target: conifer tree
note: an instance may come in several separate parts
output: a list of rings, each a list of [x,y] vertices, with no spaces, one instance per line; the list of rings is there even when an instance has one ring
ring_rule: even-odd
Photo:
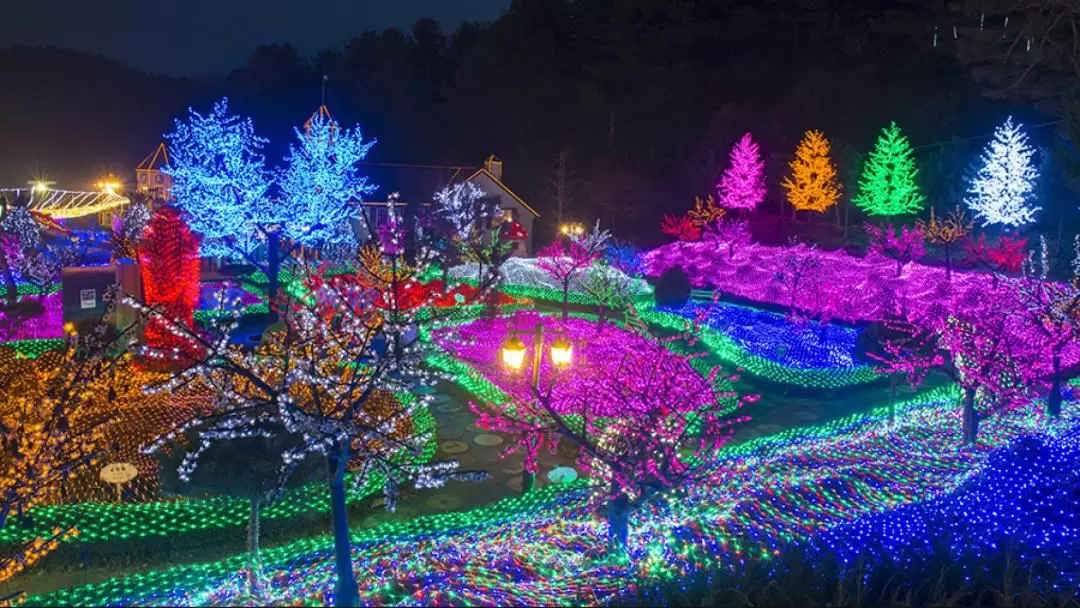
[[[812,130],[806,133],[796,150],[795,158],[789,163],[793,174],[785,179],[782,184],[787,191],[788,200],[797,211],[808,211],[823,212],[838,202],[841,186],[836,182],[837,172],[829,156],[830,144],[820,131]]]
[[[988,144],[981,157],[981,165],[971,181],[965,202],[983,226],[998,224],[1013,228],[1020,227],[1033,222],[1037,211],[1042,208],[1034,206],[1035,192],[1035,182],[1039,174],[1032,161],[1034,151],[1028,143],[1026,134],[1022,130],[1022,125],[1013,123],[1012,117],[1008,117],[1003,125],[996,130],[992,141]]]
[[[890,216],[910,214],[921,211],[925,200],[916,181],[918,171],[909,140],[901,132],[897,124],[892,121],[878,139],[874,150],[865,163],[859,183],[859,194],[851,200],[867,214],[873,216]]]
[[[730,163],[717,186],[718,198],[721,206],[730,209],[741,209],[752,210],[763,201],[766,193],[764,178],[765,163],[761,158],[758,144],[754,141],[748,131],[732,148],[730,154]]]

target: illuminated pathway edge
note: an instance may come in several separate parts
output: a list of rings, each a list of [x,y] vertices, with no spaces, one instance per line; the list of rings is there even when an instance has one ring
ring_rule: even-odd
[[[1021,435],[1042,432],[1057,436],[1077,421],[1073,402],[1062,419],[1052,422],[1035,409],[1007,412],[983,422],[977,447],[961,447],[956,389],[943,387],[898,406],[896,418],[890,423],[887,406],[818,426],[794,429],[725,449],[710,480],[671,495],[666,503],[652,505],[631,519],[631,564],[605,559],[605,524],[592,507],[585,484],[540,490],[522,499],[509,499],[469,512],[424,517],[355,531],[355,566],[363,600],[370,604],[560,604],[605,603],[642,580],[661,581],[707,565],[713,567],[736,565],[748,556],[775,554],[783,543],[903,504],[921,502],[954,490],[977,469],[989,453]],[[268,596],[257,600],[246,595],[242,555],[211,564],[182,566],[29,598],[29,604],[233,605],[263,603],[326,603],[333,579],[330,539],[318,537],[263,552]]]

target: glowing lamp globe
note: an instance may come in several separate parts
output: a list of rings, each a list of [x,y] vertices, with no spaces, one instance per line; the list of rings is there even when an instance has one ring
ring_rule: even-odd
[[[517,371],[523,367],[526,353],[526,347],[523,341],[517,336],[512,336],[505,341],[502,350],[503,362],[510,368]]]
[[[555,366],[564,368],[570,365],[572,358],[572,346],[568,339],[564,336],[560,336],[556,338],[551,347],[551,354],[552,362]]]

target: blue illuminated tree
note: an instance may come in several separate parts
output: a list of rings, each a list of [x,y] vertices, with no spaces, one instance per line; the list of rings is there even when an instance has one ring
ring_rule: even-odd
[[[279,206],[271,202],[269,195],[272,179],[266,168],[262,149],[267,140],[257,136],[251,119],[228,114],[227,98],[215,104],[211,113],[205,116],[189,108],[188,121],[175,121],[176,131],[165,135],[170,145],[170,164],[163,169],[172,179],[171,192],[191,229],[202,236],[201,254],[208,257],[237,258],[252,254],[261,242],[259,225],[283,220]]]
[[[341,129],[336,121],[319,111],[302,129],[295,129],[299,143],[290,147],[286,168],[278,172],[278,182],[287,220],[283,235],[296,242],[311,247],[323,247],[335,245],[356,245],[356,238],[351,225],[358,208],[350,203],[362,201],[364,196],[374,192],[376,187],[359,174],[357,163],[364,159],[375,140],[363,142],[359,128]]]

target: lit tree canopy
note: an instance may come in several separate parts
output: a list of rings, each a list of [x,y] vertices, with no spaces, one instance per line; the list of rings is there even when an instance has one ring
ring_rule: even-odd
[[[1008,227],[1020,227],[1033,222],[1040,207],[1035,206],[1035,183],[1039,174],[1032,162],[1034,151],[1029,144],[1020,124],[1013,122],[1012,117],[1008,117],[1003,125],[996,130],[993,140],[988,144],[981,157],[981,165],[971,182],[965,202],[984,226],[998,224]]]
[[[840,194],[840,186],[836,180],[837,172],[829,157],[830,145],[828,141],[820,131],[812,130],[807,132],[797,148],[795,157],[790,163],[792,175],[784,179],[782,184],[787,191],[788,200],[797,211],[810,211],[823,212],[828,208],[836,204]]]
[[[766,193],[764,178],[765,163],[761,158],[758,144],[752,140],[751,134],[747,132],[732,148],[730,154],[730,163],[717,186],[720,206],[727,208],[752,210],[763,201]]]
[[[851,200],[870,216],[889,216],[909,214],[921,211],[925,200],[916,181],[918,172],[910,143],[895,122],[891,122],[878,139],[875,148],[866,161],[859,183],[859,194]]]
[[[262,149],[267,140],[257,136],[251,120],[228,114],[227,99],[214,104],[213,112],[205,116],[190,109],[188,121],[176,121],[176,131],[165,136],[170,145],[170,163],[163,171],[172,178],[172,192],[177,206],[185,212],[189,227],[202,237],[201,251],[204,256],[235,257],[238,252],[251,252],[259,243],[256,223],[281,221],[268,197],[272,179],[266,170]]]
[[[285,208],[281,211],[288,216],[285,235],[304,245],[315,247],[334,244],[355,245],[356,239],[350,223],[357,213],[351,202],[358,202],[375,191],[376,186],[368,183],[367,178],[359,174],[357,163],[365,158],[369,150],[376,142],[363,140],[359,128],[341,129],[336,121],[322,113],[317,113],[303,130],[295,129],[299,143],[290,146],[286,168],[278,172],[278,182]]]

